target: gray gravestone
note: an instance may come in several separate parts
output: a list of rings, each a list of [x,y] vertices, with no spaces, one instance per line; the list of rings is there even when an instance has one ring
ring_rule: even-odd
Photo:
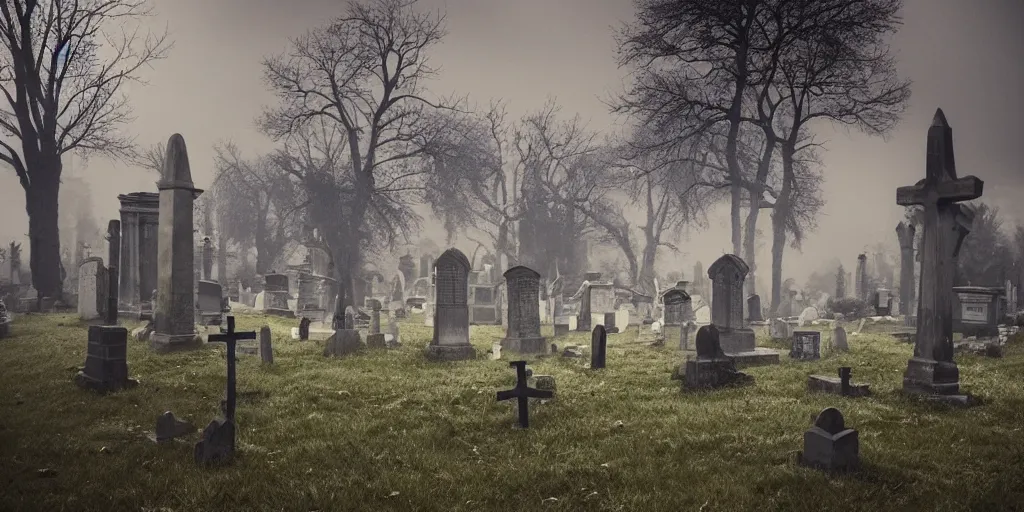
[[[714,262],[708,269],[708,276],[712,283],[712,322],[720,332],[722,349],[727,353],[736,353],[749,352],[755,350],[755,336],[753,331],[745,326],[743,316],[743,300],[742,296],[744,281],[749,269],[743,259],[727,253]]]
[[[273,364],[273,356],[271,330],[269,326],[263,325],[259,332],[259,352],[263,363],[269,364]]]
[[[762,309],[760,295],[754,294],[747,298],[748,320],[750,322],[763,322]]]
[[[677,288],[673,288],[663,293],[662,300],[664,307],[664,326],[681,326],[687,319],[687,309],[691,309],[691,297],[684,290]]]
[[[380,334],[380,327],[381,323],[380,316],[382,308],[382,305],[380,301],[376,299],[368,299],[367,302],[371,310],[369,332],[370,335]]]
[[[789,355],[791,359],[804,360],[815,360],[820,359],[820,345],[821,333],[817,331],[794,331],[792,338],[792,347]]]
[[[603,325],[597,325],[592,332],[591,359],[591,369],[598,369],[605,368],[606,360],[607,334],[606,330]]]
[[[83,260],[79,267],[78,274],[78,302],[77,307],[80,318],[85,321],[90,321],[103,317],[107,306],[107,289],[109,282],[106,269],[101,258],[97,257],[91,257]]]
[[[540,335],[540,307],[539,303],[540,277],[539,273],[525,266],[515,266],[504,273],[508,299],[507,332],[502,344],[503,349],[518,353],[544,353],[547,347],[546,339]]]
[[[88,338],[87,355],[84,369],[78,372],[74,380],[79,386],[93,389],[102,392],[114,391],[135,386],[138,382],[128,377],[128,369],[126,361],[128,332],[126,328],[119,326],[92,326],[88,327]]]
[[[856,469],[859,465],[859,442],[857,430],[845,428],[843,416],[839,410],[831,407],[823,410],[817,417],[813,425],[804,435],[804,449],[800,455],[800,462],[804,465],[818,469],[833,471],[846,471]]]
[[[832,336],[833,346],[838,352],[849,352],[849,347],[847,338],[847,334],[844,327],[837,323],[833,328]]]
[[[160,192],[160,210],[157,264],[158,268],[156,304],[154,308],[154,331],[150,337],[150,346],[158,353],[197,347],[201,342],[195,331],[195,321],[193,214],[194,201],[202,191],[193,186],[185,143],[181,135],[175,134],[168,140],[161,181],[157,185]]]
[[[427,357],[436,360],[455,360],[474,359],[476,355],[475,350],[469,341],[468,277],[470,270],[470,263],[464,254],[457,249],[451,248],[444,252],[434,263],[435,281],[435,294],[433,336],[427,350]]]

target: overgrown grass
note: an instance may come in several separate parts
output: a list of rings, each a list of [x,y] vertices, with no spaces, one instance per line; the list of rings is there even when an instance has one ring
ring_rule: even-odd
[[[223,346],[164,356],[152,355],[141,342],[129,341],[129,368],[139,387],[103,397],[75,387],[71,377],[85,359],[86,331],[73,316],[33,315],[16,318],[11,337],[0,343],[0,510],[162,510],[185,511],[260,510],[617,510],[621,511],[860,510],[1013,510],[1024,504],[1024,432],[1024,349],[1012,345],[1003,359],[958,356],[963,387],[987,400],[984,406],[963,411],[908,400],[897,393],[911,347],[879,333],[850,337],[851,354],[745,370],[758,380],[753,387],[684,395],[670,373],[683,360],[671,333],[666,348],[652,348],[636,341],[636,331],[609,336],[608,369],[591,371],[583,359],[528,358],[536,373],[556,376],[557,399],[531,409],[531,429],[515,429],[513,404],[495,402],[495,392],[512,386],[515,374],[506,361],[487,361],[484,352],[501,336],[499,327],[473,327],[473,341],[480,355],[477,361],[438,364],[425,361],[421,354],[430,334],[419,317],[402,325],[403,348],[332,360],[321,357],[322,342],[297,342],[287,337],[292,322],[257,316],[239,316],[239,329],[254,329],[267,322],[274,332],[275,366],[261,367],[258,357],[242,356],[238,369],[238,459],[229,467],[203,470],[192,465],[192,445],[199,435],[163,447],[144,439],[161,412],[171,410],[202,428],[214,417],[226,382]],[[840,407],[849,426],[860,430],[862,472],[833,477],[792,463],[811,415],[828,406]],[[874,396],[863,400],[805,393],[805,380],[811,372],[832,375],[843,365],[854,366],[854,381],[871,383]],[[589,334],[573,334],[556,342],[589,344]],[[57,474],[39,476],[45,467]]]

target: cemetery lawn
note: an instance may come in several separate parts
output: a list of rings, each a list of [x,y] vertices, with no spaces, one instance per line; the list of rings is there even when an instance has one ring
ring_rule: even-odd
[[[962,386],[988,403],[962,411],[908,400],[897,393],[912,347],[874,330],[848,338],[853,352],[816,361],[746,369],[758,380],[753,387],[684,396],[670,374],[682,360],[670,329],[668,347],[652,348],[636,341],[636,331],[609,336],[607,370],[590,371],[585,359],[527,357],[536,374],[553,374],[558,385],[556,400],[531,408],[531,429],[515,430],[513,404],[495,401],[495,392],[513,386],[514,372],[505,361],[488,361],[485,351],[500,337],[500,327],[473,327],[473,341],[479,352],[477,361],[441,364],[426,362],[421,354],[430,334],[420,315],[402,324],[403,348],[340,359],[322,358],[322,342],[292,342],[288,333],[295,321],[240,314],[238,328],[254,331],[267,321],[274,331],[275,366],[261,367],[258,356],[239,356],[238,457],[231,467],[201,470],[192,463],[192,446],[199,434],[160,447],[144,438],[166,409],[202,428],[214,417],[225,385],[224,346],[163,356],[151,354],[141,342],[129,341],[129,370],[140,386],[104,397],[75,387],[72,377],[85,360],[86,330],[73,315],[28,315],[15,318],[11,337],[0,342],[0,510],[152,511],[311,510],[505,511],[526,510],[648,511],[1013,510],[1024,504],[1024,344],[1012,341],[1003,360],[959,355]],[[859,429],[862,472],[832,477],[792,463],[812,415],[829,405],[840,408],[849,426]],[[805,393],[808,373],[834,374],[841,365],[852,365],[854,381],[871,383],[874,396],[862,400]],[[589,344],[589,333],[575,333],[557,343]]]

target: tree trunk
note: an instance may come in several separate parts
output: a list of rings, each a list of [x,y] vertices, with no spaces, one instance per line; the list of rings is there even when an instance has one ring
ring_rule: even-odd
[[[749,272],[746,277],[744,284],[744,294],[747,298],[755,293],[756,285],[755,281],[757,268],[756,263],[755,245],[756,239],[756,227],[759,215],[759,204],[760,194],[752,189],[749,193],[751,206],[748,212],[744,228],[743,250],[742,257],[744,261],[749,267]]]
[[[772,299],[771,306],[772,318],[776,316],[781,299],[782,271],[783,256],[786,243],[786,223],[790,213],[790,205],[793,181],[795,177],[793,169],[795,149],[792,144],[787,143],[782,146],[783,176],[782,185],[772,213],[773,236],[772,255]]]
[[[40,300],[44,297],[59,299],[62,295],[61,262],[58,217],[58,198],[62,165],[58,156],[28,163],[33,169],[31,184],[26,189],[26,210],[29,218],[30,258],[30,267],[32,283],[38,294]]]

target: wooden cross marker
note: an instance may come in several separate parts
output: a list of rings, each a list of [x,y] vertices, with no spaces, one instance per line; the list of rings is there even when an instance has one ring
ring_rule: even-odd
[[[963,239],[969,231],[971,215],[955,203],[981,198],[983,190],[983,181],[973,176],[957,178],[953,151],[952,132],[941,109],[938,109],[928,132],[927,144],[926,177],[914,185],[897,188],[897,205],[923,205],[922,219],[923,229],[921,271],[918,306],[917,333],[913,359],[909,361],[904,380],[904,391],[941,394],[958,394],[959,375],[953,357],[952,328],[952,292],[955,256]]]
[[[521,428],[528,428],[529,424],[529,417],[528,408],[529,398],[549,398],[553,397],[553,392],[549,390],[540,390],[528,387],[526,371],[527,361],[513,361],[509,363],[510,367],[516,368],[517,378],[516,386],[511,390],[501,391],[497,392],[497,400],[501,401],[514,398],[518,399],[518,423]]]
[[[256,340],[256,331],[240,332],[235,332],[235,320],[233,316],[227,316],[227,331],[219,334],[211,334],[208,338],[208,342],[224,342],[227,347],[227,385],[226,396],[225,419],[233,423],[235,418],[236,396],[236,359],[235,354],[236,342],[240,340]]]

